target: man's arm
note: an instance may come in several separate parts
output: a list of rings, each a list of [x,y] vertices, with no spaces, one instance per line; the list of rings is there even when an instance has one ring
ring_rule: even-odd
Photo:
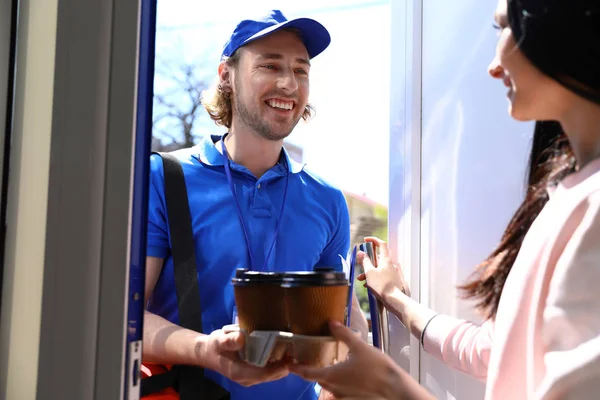
[[[337,194],[336,204],[334,208],[336,215],[333,235],[323,252],[320,259],[317,264],[319,266],[332,266],[341,271],[342,267],[340,256],[346,256],[350,245],[350,219],[348,207],[343,193],[340,190]],[[368,341],[368,326],[366,318],[360,308],[359,302],[356,293],[352,293],[352,300],[351,328],[359,330],[364,341]]]
[[[288,374],[287,368],[280,365],[273,365],[263,368],[252,366],[240,360],[236,352],[244,347],[244,336],[238,332],[225,334],[220,330],[207,335],[183,328],[170,322],[165,319],[146,310],[144,314],[143,361],[166,364],[175,364],[194,365],[217,371],[232,380],[244,386],[249,386],[259,383],[280,379]],[[156,257],[147,257],[146,266],[145,300],[146,304],[152,293],[160,275],[164,260]]]
[[[338,201],[338,209],[337,227],[334,236],[326,249],[319,262],[319,265],[340,265],[340,255],[346,255],[350,246],[350,223],[349,212],[346,201],[342,193],[340,191]],[[368,324],[365,315],[362,313],[358,299],[355,292],[352,295],[352,306],[350,318],[350,327],[356,329],[360,332],[361,338],[368,343]],[[316,388],[319,400],[334,400],[337,398],[328,391],[317,386]]]
[[[199,365],[205,367],[206,357],[201,356],[206,347],[206,335],[201,334],[181,327],[170,322],[163,318],[148,311],[144,311],[144,336],[143,357],[145,361],[157,363],[172,364]],[[147,304],[160,275],[164,260],[156,257],[146,257],[145,303]]]

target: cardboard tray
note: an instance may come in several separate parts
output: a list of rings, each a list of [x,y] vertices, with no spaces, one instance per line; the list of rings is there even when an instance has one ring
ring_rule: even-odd
[[[343,342],[337,341],[332,336],[314,336],[296,335],[288,332],[278,331],[254,331],[248,334],[245,330],[241,330],[245,337],[245,348],[239,352],[240,358],[253,365],[263,367],[270,362],[280,361],[286,357],[290,358],[290,362],[306,365],[322,367],[333,365],[339,360],[345,360],[348,353],[348,347]],[[222,328],[225,333],[241,331],[238,325],[228,325]],[[359,331],[355,330],[355,334],[360,335]]]

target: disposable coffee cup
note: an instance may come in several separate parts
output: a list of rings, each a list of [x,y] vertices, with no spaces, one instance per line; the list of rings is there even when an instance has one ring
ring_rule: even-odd
[[[287,314],[285,306],[285,292],[282,286],[284,274],[273,272],[258,272],[238,269],[235,276],[232,280],[239,324],[240,328],[245,330],[249,333],[255,330],[272,331],[288,331],[288,323]]]
[[[332,269],[319,269],[311,272],[289,272],[285,274],[282,285],[285,290],[285,297],[290,329],[293,334],[313,336],[330,336],[329,321],[333,320],[344,323],[345,311],[349,286],[348,280],[343,272],[336,272]]]

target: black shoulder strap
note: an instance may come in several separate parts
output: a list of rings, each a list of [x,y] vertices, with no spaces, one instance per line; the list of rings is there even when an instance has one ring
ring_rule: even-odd
[[[178,313],[181,326],[202,333],[202,318],[199,287],[197,276],[196,261],[192,226],[187,192],[184,174],[181,164],[171,153],[158,153],[163,160],[164,174],[164,186],[166,206],[174,268],[174,275],[178,307]],[[198,399],[203,390],[204,372],[202,368],[187,366],[178,366],[176,370],[178,391],[181,400]]]
[[[180,325],[185,328],[202,333],[202,320],[199,285],[197,277],[196,259],[192,226],[187,191],[182,167],[180,163],[171,153],[159,153],[163,160],[164,170],[164,187],[172,253],[173,259]]]
[[[174,268],[174,275],[178,305],[178,313],[181,326],[202,333],[202,317],[199,286],[197,275],[195,249],[188,197],[183,169],[180,163],[171,153],[156,153],[163,159],[164,173],[164,189]],[[166,374],[154,376],[141,380],[149,389],[147,393],[151,393],[174,385],[179,393],[181,400],[215,399],[228,398],[228,393],[213,382],[204,379],[204,370],[198,367],[177,365]],[[150,379],[155,378],[156,386]]]

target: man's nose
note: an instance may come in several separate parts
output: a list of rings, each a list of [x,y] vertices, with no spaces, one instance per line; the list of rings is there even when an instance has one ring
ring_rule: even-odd
[[[286,71],[281,74],[278,81],[278,88],[290,93],[292,93],[298,90],[298,85],[294,71]]]

